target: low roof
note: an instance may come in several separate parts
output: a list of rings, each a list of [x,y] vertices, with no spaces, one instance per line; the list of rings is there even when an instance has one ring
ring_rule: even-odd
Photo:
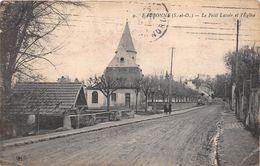
[[[84,95],[83,84],[72,82],[74,83],[46,82],[18,82],[12,92],[9,105],[9,110],[11,113],[32,114],[38,113],[43,114],[62,114],[66,110],[77,107],[76,105],[79,100],[82,105],[87,105],[86,100]]]

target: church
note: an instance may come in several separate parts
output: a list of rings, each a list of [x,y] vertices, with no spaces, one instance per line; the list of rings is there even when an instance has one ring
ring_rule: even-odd
[[[128,23],[127,21],[121,38],[118,46],[115,52],[115,55],[104,71],[103,75],[107,76],[112,77],[118,80],[121,80],[121,82],[117,89],[111,94],[110,99],[110,107],[116,109],[122,109],[126,108],[128,109],[132,109],[136,106],[136,102],[140,104],[140,93],[136,98],[136,82],[143,77],[142,71],[139,66],[136,62],[136,55],[137,53],[134,46],[129,27]],[[87,99],[88,109],[102,109],[106,108],[106,104],[107,100],[101,91],[94,87],[87,87],[87,95],[86,93]]]

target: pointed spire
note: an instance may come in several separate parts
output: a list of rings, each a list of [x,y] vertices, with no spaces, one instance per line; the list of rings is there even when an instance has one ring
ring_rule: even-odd
[[[116,52],[121,49],[123,48],[124,49],[128,52],[136,52],[134,47],[132,39],[129,28],[128,24],[128,20],[126,20],[126,23],[122,36],[117,49]]]

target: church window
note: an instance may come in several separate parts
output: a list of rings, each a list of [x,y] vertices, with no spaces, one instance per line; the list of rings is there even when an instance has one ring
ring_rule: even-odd
[[[120,62],[124,62],[124,58],[122,56],[120,59]]]
[[[116,93],[112,93],[111,96],[111,101],[116,102],[116,96],[117,98]]]
[[[92,91],[92,103],[98,103],[98,92],[94,91],[93,93]]]

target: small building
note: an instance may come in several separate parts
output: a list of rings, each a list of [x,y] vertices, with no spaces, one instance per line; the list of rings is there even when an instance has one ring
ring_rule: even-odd
[[[139,66],[136,62],[136,55],[137,53],[134,47],[128,23],[127,21],[121,38],[121,39],[117,48],[115,52],[115,55],[109,64],[104,71],[105,76],[113,79],[120,80],[120,84],[117,90],[111,95],[110,102],[110,106],[116,108],[133,108],[136,104],[136,90],[135,92],[136,87],[135,82],[142,77],[142,71]],[[104,109],[106,106],[106,98],[98,88],[92,87],[87,87],[87,101],[89,109]],[[140,93],[137,98],[138,104],[140,101]]]
[[[23,134],[28,132],[27,126],[31,126],[31,130],[36,130],[37,126],[42,129],[53,129],[57,128],[64,127],[64,120],[66,119],[66,115],[77,114],[87,109],[87,104],[84,91],[83,84],[79,83],[71,82],[18,82],[15,86],[12,92],[9,103],[7,103],[8,107],[8,112],[5,112],[15,123],[18,130]]]

